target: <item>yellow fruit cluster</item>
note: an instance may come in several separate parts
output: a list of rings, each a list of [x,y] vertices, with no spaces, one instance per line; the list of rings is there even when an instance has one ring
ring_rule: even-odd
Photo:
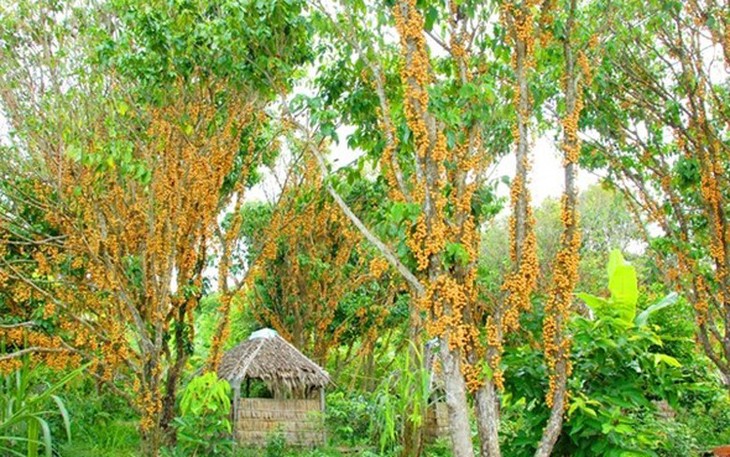
[[[390,196],[394,201],[403,201],[404,197],[400,189],[397,179],[393,163],[398,159],[395,156],[397,145],[397,137],[392,127],[388,128],[385,124],[381,122],[381,129],[385,131],[387,128],[386,137],[393,138],[393,142],[387,142],[380,159],[380,167],[388,185],[389,186]]]
[[[694,285],[697,296],[694,304],[694,308],[696,312],[696,323],[701,327],[707,323],[707,316],[709,311],[707,286],[705,279],[701,275],[696,275],[694,279]]]
[[[719,265],[724,265],[726,253],[725,250],[726,230],[723,226],[723,216],[722,196],[719,188],[717,176],[714,170],[707,170],[707,165],[703,165],[701,175],[701,193],[709,209],[710,215],[709,221],[712,226],[712,235],[710,238],[710,253],[713,259]],[[721,279],[726,273],[725,268],[720,268],[717,272],[718,278]],[[711,168],[722,168],[720,166]]]
[[[486,324],[487,342],[489,355],[488,360],[489,365],[492,370],[494,383],[499,389],[503,388],[504,379],[501,367],[501,355],[503,350],[502,339],[502,332],[492,316],[488,316]]]
[[[516,268],[508,274],[502,287],[506,294],[502,327],[505,332],[513,331],[519,328],[519,313],[531,309],[530,298],[536,287],[539,273],[539,264],[537,254],[537,242],[534,230],[535,221],[530,204],[529,192],[525,185],[523,176],[516,176],[512,184],[511,192],[512,212],[509,223],[510,233],[510,257]],[[521,244],[517,233],[520,222],[523,233]]]
[[[377,279],[382,277],[385,272],[389,269],[390,265],[386,260],[381,257],[376,257],[371,260],[370,265],[370,276]]]
[[[141,393],[141,399],[139,402],[139,408],[142,413],[140,420],[140,428],[143,433],[152,430],[159,421],[162,408],[162,402],[159,392],[159,386],[157,389],[147,390]]]
[[[562,146],[564,154],[564,165],[573,164],[577,164],[580,153],[580,140],[578,135],[580,114],[583,108],[583,102],[580,93],[580,84],[578,84],[578,92],[576,95],[575,108],[564,116],[561,122],[563,130],[563,142]]]
[[[32,366],[41,365],[58,371],[77,367],[80,362],[80,356],[72,351],[65,348],[63,340],[59,336],[49,335],[31,327],[14,327],[7,329],[0,329],[0,342],[10,353],[28,348],[38,348],[37,352],[31,354],[30,362]],[[6,374],[20,367],[23,362],[18,358],[10,358],[0,362],[0,373]]]

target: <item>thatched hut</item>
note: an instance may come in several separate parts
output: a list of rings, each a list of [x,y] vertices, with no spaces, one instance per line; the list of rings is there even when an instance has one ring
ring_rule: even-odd
[[[324,445],[325,437],[323,424],[324,402],[324,388],[330,381],[328,373],[298,350],[272,329],[264,329],[253,333],[249,338],[224,354],[218,369],[218,375],[230,383],[234,392],[233,412],[235,437],[241,444],[263,446],[273,433],[282,433],[288,444],[304,446]],[[263,391],[268,398],[251,398],[251,383],[259,383],[259,392]]]

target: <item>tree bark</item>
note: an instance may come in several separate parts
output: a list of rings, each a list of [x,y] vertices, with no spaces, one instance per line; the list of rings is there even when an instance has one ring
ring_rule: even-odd
[[[460,352],[456,349],[450,349],[448,345],[448,336],[439,337],[440,355],[450,426],[450,434],[453,457],[473,457],[474,453],[471,435],[471,428],[468,413],[468,407],[465,382],[461,370]]]
[[[555,445],[560,435],[562,430],[564,409],[566,397],[565,381],[559,381],[562,385],[558,387],[553,397],[553,405],[548,422],[543,432],[543,435],[536,451],[535,457],[548,457],[551,455]],[[566,374],[564,365],[562,368],[562,374],[557,374],[563,379],[567,380],[567,372]]]
[[[160,427],[164,433],[164,441],[169,444],[176,444],[176,438],[175,430],[171,426],[176,414],[176,400],[179,382],[181,373],[188,358],[186,354],[178,357],[175,363],[170,369],[166,381],[166,385],[165,394],[162,401],[162,410],[160,420]]]
[[[158,457],[160,454],[160,450],[162,446],[164,433],[163,429],[158,425],[156,425],[151,428],[141,433],[141,452],[144,457]]]
[[[501,451],[499,441],[499,426],[500,420],[499,405],[499,401],[496,387],[492,379],[488,379],[482,387],[475,392],[475,409],[477,420],[477,424],[480,441],[480,453],[481,457],[501,457]]]
[[[159,373],[159,362],[161,359],[161,351],[156,353],[146,354],[146,362],[140,379],[141,387],[139,394],[141,400],[140,409],[141,407],[140,435],[141,441],[140,446],[143,457],[158,457],[163,443],[165,432],[161,424],[161,377]]]

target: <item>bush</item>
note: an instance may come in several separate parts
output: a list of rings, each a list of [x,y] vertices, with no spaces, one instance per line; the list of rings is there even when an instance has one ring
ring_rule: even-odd
[[[569,329],[573,337],[572,352],[573,372],[569,382],[569,398],[565,424],[554,451],[555,455],[587,456],[690,456],[730,438],[727,408],[727,395],[713,375],[708,362],[693,346],[692,312],[673,293],[660,300],[649,299],[643,312],[637,312],[638,286],[633,268],[615,251],[611,256],[615,266],[608,273],[623,276],[609,282],[610,298],[578,294],[595,312],[595,320],[577,316],[570,323]],[[519,368],[507,372],[507,394],[503,400],[503,435],[505,455],[520,456],[533,455],[549,412],[543,399],[548,387],[542,352],[529,338],[505,352],[505,365]],[[659,411],[656,405],[661,402],[668,411]],[[661,293],[661,288],[651,286],[650,290]],[[538,327],[532,327],[536,336]]]
[[[76,443],[72,446],[66,446],[65,455],[83,455],[85,451],[90,455],[107,455],[114,450],[133,452],[138,450],[139,445],[138,416],[124,398],[107,390],[103,386],[98,390],[94,382],[88,379],[76,385],[66,395],[68,409],[74,418],[72,427]]]
[[[175,419],[175,423],[177,434],[177,447],[167,451],[175,456],[203,456],[207,457],[228,456],[232,453],[233,441],[231,436],[232,428],[228,418],[231,408],[230,392],[231,388],[227,381],[218,379],[214,372],[209,372],[201,376],[193,379],[187,386],[182,394],[180,404],[181,415]]]
[[[267,457],[285,457],[286,443],[285,437],[282,432],[278,430],[271,434],[268,438],[265,450],[266,450],[265,455]]]
[[[331,434],[330,438],[335,442],[350,445],[370,444],[371,403],[364,395],[360,394],[347,393],[343,391],[338,391],[327,394],[327,406],[325,419],[327,427]]]

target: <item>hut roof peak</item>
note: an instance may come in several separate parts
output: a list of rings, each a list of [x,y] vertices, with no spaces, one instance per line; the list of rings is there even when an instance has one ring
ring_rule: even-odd
[[[279,335],[278,334],[275,330],[274,330],[270,328],[264,328],[259,330],[255,331],[249,336],[249,340],[260,338],[273,338]]]

